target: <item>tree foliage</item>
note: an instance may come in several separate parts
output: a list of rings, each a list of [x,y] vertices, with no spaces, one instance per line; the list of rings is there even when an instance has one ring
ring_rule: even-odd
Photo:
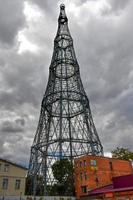
[[[32,179],[35,177],[31,176],[27,176],[26,181],[25,190],[25,194],[28,195],[32,195],[33,193],[33,184],[34,180]],[[37,180],[36,191],[36,195],[40,196],[43,195],[44,191],[44,188],[42,183],[43,181],[43,177],[41,176],[37,176]]]
[[[56,182],[54,185],[47,185],[47,190],[50,195],[69,195],[74,195],[75,190],[74,185],[74,180],[73,171],[74,173],[73,165],[71,161],[67,159],[60,159],[62,160],[57,160],[52,166],[52,170],[54,178],[55,178]],[[36,194],[37,195],[43,195],[44,191],[43,181],[43,177],[41,176],[37,176]],[[28,176],[26,180],[26,195],[31,195],[33,192],[33,176]]]
[[[124,160],[133,161],[133,152],[131,151],[127,148],[118,147],[111,152],[112,153],[112,157],[115,158],[121,159]]]
[[[73,171],[73,166],[72,162],[67,159],[60,159],[62,160],[58,160],[52,165],[52,169],[53,175],[54,177],[57,182],[51,189],[51,193],[54,195],[74,195],[74,182],[73,173],[74,169]]]

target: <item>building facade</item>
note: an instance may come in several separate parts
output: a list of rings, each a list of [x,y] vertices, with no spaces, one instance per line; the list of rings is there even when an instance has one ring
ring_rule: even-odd
[[[86,155],[79,158],[75,159],[75,190],[77,198],[81,197],[79,196],[84,196],[88,194],[88,191],[93,190],[91,189],[102,187],[106,185],[111,184],[112,182],[113,177],[124,175],[127,175],[133,173],[133,169],[131,164],[129,161],[121,160],[99,156]]]
[[[10,161],[3,159],[0,158],[0,196],[15,196],[24,195],[25,191],[25,181],[27,172],[27,168],[23,167],[20,165],[14,163]]]

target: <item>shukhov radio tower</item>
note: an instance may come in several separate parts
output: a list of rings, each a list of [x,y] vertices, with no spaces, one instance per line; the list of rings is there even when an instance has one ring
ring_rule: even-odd
[[[40,117],[38,126],[31,150],[31,154],[28,175],[34,179],[33,190],[34,195],[36,191],[37,180],[37,176],[42,177],[42,184],[46,192],[47,185],[51,185],[55,183],[54,176],[53,178],[51,167],[56,160],[67,158],[72,161],[75,157],[80,156],[85,154],[98,155],[103,155],[103,149],[96,130],[92,117],[88,99],[84,90],[82,82],[80,76],[79,66],[76,58],[73,46],[73,40],[70,34],[68,27],[68,21],[67,17],[65,13],[65,6],[61,3],[60,10],[60,14],[58,20],[58,29],[57,34],[54,41],[54,50],[51,63],[49,70],[49,78],[45,94],[42,101]]]

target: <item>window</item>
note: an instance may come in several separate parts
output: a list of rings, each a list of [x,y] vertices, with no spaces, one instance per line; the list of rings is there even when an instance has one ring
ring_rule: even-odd
[[[97,176],[95,179],[95,180],[97,187],[99,184],[99,180]]]
[[[96,166],[97,164],[96,160],[90,160],[91,167],[92,166]]]
[[[4,172],[8,172],[9,170],[9,164],[5,164],[4,167]]]
[[[5,190],[8,188],[8,180],[9,179],[5,178],[4,177],[3,182],[2,188]]]
[[[18,190],[20,189],[20,186],[21,180],[17,179],[15,183],[15,189]]]
[[[80,161],[80,167],[82,167],[82,161]]]
[[[87,174],[88,173],[84,172],[84,179],[87,180]]]
[[[110,170],[112,171],[113,170],[113,166],[111,161],[109,162]]]
[[[81,186],[81,190],[83,193],[87,193],[87,186]]]
[[[83,178],[82,175],[84,174],[80,173],[80,178],[81,182]]]
[[[86,166],[86,160],[84,160],[84,166]]]

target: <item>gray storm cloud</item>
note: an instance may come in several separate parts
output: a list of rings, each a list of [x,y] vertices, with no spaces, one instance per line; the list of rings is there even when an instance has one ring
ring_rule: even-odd
[[[11,43],[15,42],[14,41],[18,31],[19,30],[22,28],[25,22],[25,18],[23,12],[23,1],[19,0],[15,0],[11,1],[5,0],[4,2],[1,0],[0,1],[0,41],[1,45],[6,46],[6,47],[13,44]]]
[[[98,0],[74,0],[73,2],[64,0],[63,2],[66,3],[66,11],[68,16],[70,32],[74,40],[74,45],[78,62],[80,66],[81,77],[86,91],[89,98],[92,112],[99,136],[104,147],[105,152],[110,151],[118,146],[122,146],[133,149],[132,145],[133,137],[133,103],[133,36],[132,34],[133,2],[129,0],[106,0],[104,5],[95,12],[95,6]],[[37,127],[41,102],[46,86],[48,78],[48,72],[53,50],[53,42],[57,29],[57,22],[59,11],[59,3],[62,1],[42,0],[34,0],[20,1],[16,0],[10,1],[0,1],[0,82],[1,86],[0,93],[0,107],[1,111],[0,122],[1,137],[0,142],[0,150],[1,156],[21,162],[27,163],[29,158],[31,144]],[[32,52],[31,49],[22,51],[22,53],[18,53],[20,46],[23,41],[18,41],[18,36],[21,30],[26,39],[39,48],[36,52]],[[25,1],[30,7],[34,7],[34,13],[36,10],[41,13],[40,17],[34,16],[30,21],[24,13]]]

